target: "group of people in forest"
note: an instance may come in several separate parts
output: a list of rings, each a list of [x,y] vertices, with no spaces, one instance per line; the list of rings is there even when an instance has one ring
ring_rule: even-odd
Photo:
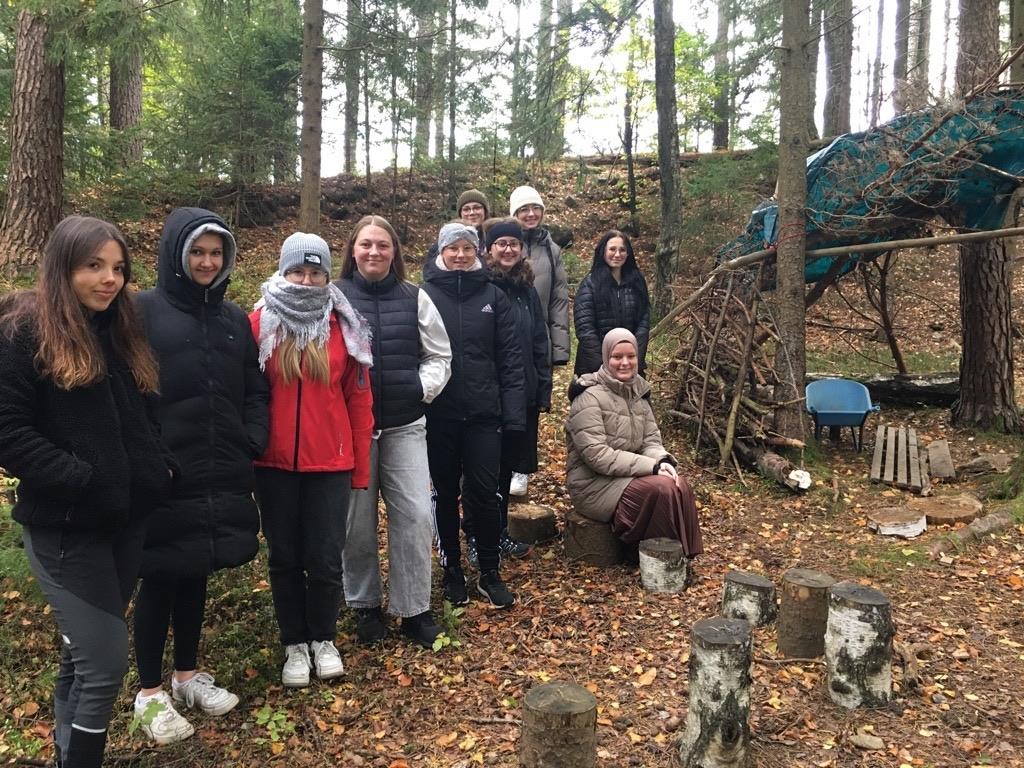
[[[35,288],[0,297],[0,466],[20,480],[13,516],[24,528],[25,551],[60,629],[61,659],[54,698],[56,762],[65,768],[101,765],[109,720],[129,659],[126,607],[135,595],[133,631],[139,686],[133,708],[144,732],[160,745],[188,738],[195,728],[180,711],[225,715],[240,699],[200,668],[198,653],[210,573],[249,562],[256,554],[260,529],[267,542],[269,578],[283,653],[282,685],[296,688],[344,674],[335,629],[342,601],[355,611],[357,640],[371,644],[388,636],[377,536],[378,502],[383,499],[388,527],[388,608],[409,640],[430,648],[441,631],[431,612],[432,541],[438,542],[444,599],[457,606],[470,600],[462,553],[479,574],[471,586],[491,605],[508,609],[516,598],[499,574],[502,558],[528,556],[530,548],[508,536],[508,503],[537,468],[538,418],[552,407],[552,367],[570,361],[569,286],[558,246],[543,225],[545,202],[532,186],[513,190],[507,218],[492,218],[487,196],[470,189],[458,199],[459,219],[444,224],[422,266],[422,286],[408,282],[399,237],[384,217],[366,215],[352,228],[335,281],[330,245],[317,235],[295,232],[282,243],[277,271],[261,286],[261,298],[249,315],[224,297],[238,258],[235,239],[222,218],[202,208],[176,208],[164,223],[155,289],[133,294],[130,250],[117,227],[97,219],[72,215],[57,225],[46,244]],[[577,512],[609,523],[624,542],[665,535],[680,540],[690,558],[703,552],[693,495],[659,436],[643,375],[649,324],[648,293],[628,236],[613,229],[598,241],[591,269],[576,291],[573,315],[578,344],[566,434],[569,448],[566,484]],[[164,648],[173,627],[173,672],[165,688]]]

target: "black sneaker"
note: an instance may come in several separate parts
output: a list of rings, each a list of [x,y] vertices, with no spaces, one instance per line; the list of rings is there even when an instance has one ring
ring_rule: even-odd
[[[388,628],[380,607],[371,608],[356,608],[357,619],[356,632],[359,644],[369,644],[380,642],[388,637]]]
[[[468,536],[466,542],[466,552],[467,560],[470,566],[476,569],[480,568],[479,567],[477,544],[476,538],[472,536]]]
[[[501,535],[499,539],[499,556],[502,558],[523,558],[528,556],[533,548],[527,543],[517,541],[511,538],[506,530]]]
[[[515,601],[514,597],[501,579],[497,571],[484,571],[480,575],[477,586],[478,592],[490,601],[492,605],[504,608],[510,607]]]
[[[401,629],[402,633],[423,647],[428,649],[433,647],[434,640],[442,633],[442,629],[435,621],[429,610],[416,616],[401,619]]]
[[[443,570],[443,585],[445,597],[452,606],[460,606],[467,605],[469,601],[466,585],[464,573],[461,566],[456,565],[454,566],[446,566]]]

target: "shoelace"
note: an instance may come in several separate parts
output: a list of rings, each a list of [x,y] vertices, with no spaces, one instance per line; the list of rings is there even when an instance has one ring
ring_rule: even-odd
[[[199,672],[192,677],[186,684],[178,689],[183,695],[186,705],[190,708],[195,706],[196,693],[199,688],[207,689],[212,688],[215,680],[211,674],[203,672]]]
[[[340,660],[340,653],[332,643],[326,642],[318,647],[313,661],[319,662],[322,656],[329,656],[332,658]]]

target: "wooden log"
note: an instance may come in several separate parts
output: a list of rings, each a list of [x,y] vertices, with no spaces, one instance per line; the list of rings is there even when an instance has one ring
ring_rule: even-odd
[[[569,511],[566,516],[566,527],[563,541],[565,554],[572,559],[579,559],[593,565],[604,567],[620,564],[623,558],[623,544],[614,534],[609,523],[604,523],[590,519],[574,511]]]
[[[554,510],[546,506],[526,503],[510,505],[508,515],[508,530],[512,539],[530,544],[548,541],[557,537],[557,524]]]
[[[756,468],[761,475],[767,479],[774,481],[798,493],[807,490],[812,485],[810,475],[804,470],[798,469],[790,462],[781,455],[767,450],[760,446],[747,444],[742,441],[737,441],[734,445],[734,450],[744,462]]]
[[[681,543],[674,539],[661,537],[643,540],[639,546],[639,565],[642,584],[645,590],[657,593],[675,594],[685,590],[687,585],[689,565]]]
[[[834,580],[826,574],[805,568],[794,568],[785,573],[782,580],[781,601],[778,619],[778,650],[782,655],[795,658],[813,658],[823,655],[828,606],[828,588],[834,584]]]
[[[685,768],[745,768],[749,763],[750,728],[749,724],[752,648],[751,626],[747,621],[722,617],[699,620],[692,628],[689,670],[689,705],[685,733],[680,744],[679,757]]]
[[[523,723],[519,754],[520,767],[527,768],[592,768],[596,765],[596,721],[597,709],[595,696],[581,686],[567,681],[553,681],[531,688],[524,698]]]
[[[856,379],[867,387],[874,402],[914,406],[923,405],[942,407],[950,407],[959,395],[959,378],[957,372],[937,372],[939,373],[892,375],[878,374],[868,377]],[[809,382],[834,376],[834,374],[818,373],[808,373],[805,379]]]
[[[927,527],[926,517],[924,513],[907,507],[883,507],[867,512],[868,527],[876,531],[880,535],[901,537],[906,539],[915,538],[925,531]]]
[[[928,552],[930,558],[937,559],[947,551],[958,551],[972,541],[977,540],[1015,525],[1015,519],[1009,511],[1002,511],[982,517],[938,540],[931,545]]]
[[[721,609],[721,614],[726,617],[744,620],[755,627],[768,625],[776,620],[778,609],[775,585],[769,579],[756,574],[734,570],[726,574],[724,581]]]
[[[948,441],[944,440],[936,440],[928,445],[928,452],[931,478],[947,480],[955,480],[956,473],[950,453]]]
[[[828,602],[828,619],[825,640],[825,650],[830,696],[834,702],[848,709],[883,706],[890,701],[892,694],[892,671],[891,666],[894,630],[889,599],[878,590],[852,582],[841,582],[830,587]]]

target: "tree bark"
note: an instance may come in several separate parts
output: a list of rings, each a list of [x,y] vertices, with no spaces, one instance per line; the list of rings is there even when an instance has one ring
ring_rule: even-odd
[[[525,148],[525,141],[523,127],[523,117],[527,109],[526,69],[523,65],[522,58],[522,32],[521,25],[522,3],[516,3],[516,26],[513,50],[512,98],[512,109],[509,118],[509,156],[513,158],[519,158],[523,156]]]
[[[661,214],[661,228],[655,254],[654,314],[659,317],[667,311],[672,302],[671,284],[675,274],[681,218],[681,199],[678,182],[679,153],[675,77],[675,30],[672,0],[654,0],[655,54],[655,88],[658,131],[658,156],[660,176]]]
[[[896,0],[895,41],[895,49],[893,63],[894,93],[893,92],[894,111],[898,115],[906,111],[906,95],[908,68],[910,29],[910,0]]]
[[[439,35],[437,41],[436,51],[434,59],[434,71],[438,76],[438,81],[434,89],[433,109],[434,117],[434,147],[433,158],[439,162],[443,161],[445,152],[445,144],[444,119],[447,102],[447,89],[443,76],[448,72],[449,66],[448,61],[453,52],[448,50],[446,37]],[[445,5],[437,10],[437,28],[447,30],[448,26],[448,9]]]
[[[913,61],[908,74],[909,85],[908,108],[917,109],[927,106],[929,99],[929,59],[931,12],[931,6],[932,0],[917,0],[913,15]]]
[[[412,153],[412,164],[414,168],[420,167],[429,155],[430,123],[432,99],[434,86],[433,63],[433,10],[428,8],[422,8],[417,17],[416,68],[414,102],[415,122],[415,130]]]
[[[822,34],[823,18],[823,6],[827,0],[811,0],[810,5],[809,39],[808,50],[808,89],[807,112],[808,116],[807,133],[811,140],[819,138],[815,117],[817,94],[817,75],[819,50],[821,43],[820,35]]]
[[[752,573],[733,570],[727,573],[724,579],[723,593],[721,603],[721,614],[728,618],[740,619],[748,622],[754,627],[766,626],[774,622],[778,614],[778,607],[776,589],[774,583],[765,577]]]
[[[455,153],[456,147],[455,141],[457,106],[457,76],[460,63],[460,59],[456,45],[457,39],[457,0],[450,0],[449,12],[448,79],[448,121],[447,171],[448,189],[447,210],[454,212],[458,194],[454,174]]]
[[[1010,51],[1015,50],[1024,44],[1024,0],[1010,0]],[[1019,83],[1024,82],[1024,57],[1020,57],[1011,65],[1010,76],[1011,81]]]
[[[129,168],[141,161],[143,154],[143,140],[140,132],[142,111],[143,65],[143,54],[140,40],[132,40],[128,44],[113,51],[110,60],[110,129],[120,134],[117,145],[118,163]],[[138,0],[130,0],[125,9],[125,24],[141,24],[142,11],[139,7]]]
[[[776,322],[781,338],[776,347],[775,367],[781,379],[776,391],[775,427],[778,434],[798,439],[804,436],[803,396],[805,367],[805,335],[804,270],[806,234],[806,92],[808,27],[808,0],[783,0],[783,36],[781,56],[779,172],[778,176],[779,230],[777,253]]]
[[[63,190],[63,134],[65,81],[63,59],[55,60],[47,55],[49,28],[45,15],[22,10],[18,14],[15,26],[15,53],[10,120],[10,154],[6,197],[0,223],[0,269],[10,274],[35,264],[51,231],[60,219]]]
[[[1011,323],[1013,259],[1005,240],[999,239],[981,243],[964,243],[959,246],[960,261],[959,268],[962,351],[960,371],[960,395],[952,410],[953,424],[1006,432],[1020,432],[1022,425],[1015,403],[1012,331]],[[987,77],[999,64],[999,7],[995,0],[960,0],[960,47],[957,62],[957,91],[962,94]],[[954,214],[952,224],[961,226],[965,224],[962,214]]]
[[[829,591],[825,648],[830,696],[835,703],[847,709],[884,706],[892,698],[892,676],[891,661],[895,629],[892,621],[890,601],[884,594],[875,589],[847,581],[833,585]]]
[[[597,735],[597,701],[588,690],[577,684],[565,681],[553,681],[530,688],[524,699],[522,734],[519,751],[520,765],[524,768],[548,768],[555,765],[561,768],[592,768],[596,765]]]
[[[536,49],[537,53],[534,97],[532,101],[529,118],[532,136],[531,141],[536,159],[545,160],[550,158],[550,149],[549,126],[555,83],[553,42],[555,26],[553,20],[554,0],[540,0]]]
[[[882,46],[884,26],[885,0],[879,0],[876,21],[876,34],[870,102],[870,123],[872,127],[878,124],[880,117],[880,112],[882,100]]]
[[[632,44],[629,50],[626,72],[626,84],[623,115],[624,119],[622,138],[627,170],[628,205],[630,213],[630,220],[633,236],[640,234],[637,213],[637,191],[634,152],[635,141],[634,134],[634,113],[633,104],[635,95],[637,79],[635,65],[635,54]],[[636,30],[636,22],[631,20],[631,37],[635,36]]]
[[[729,61],[729,32],[732,20],[733,0],[717,0],[717,32],[714,47],[714,75],[716,91],[714,102],[713,149],[728,149],[730,142],[730,114],[729,116],[731,84]]]
[[[365,39],[364,24],[360,0],[346,0],[346,19],[347,29],[345,49],[342,59],[344,74],[345,97],[344,102],[344,171],[348,174],[355,174],[359,127],[360,40]]]
[[[826,574],[805,568],[794,568],[785,572],[782,579],[780,608],[778,615],[778,649],[781,654],[793,658],[816,658],[824,653],[828,608],[828,590],[835,581]]]
[[[835,136],[850,132],[850,108],[852,69],[853,35],[853,9],[852,0],[832,0],[829,6],[829,12],[825,17],[826,94],[824,110],[823,136]]]
[[[321,177],[322,107],[323,53],[323,0],[304,0],[303,15],[302,82],[301,91],[302,113],[301,162],[301,182],[299,226],[302,231],[310,233],[319,233]]]

